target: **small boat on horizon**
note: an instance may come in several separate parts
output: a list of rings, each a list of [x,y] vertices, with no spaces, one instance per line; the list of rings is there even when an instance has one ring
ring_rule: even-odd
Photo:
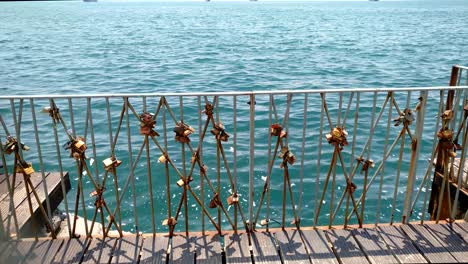
[[[98,2],[98,0],[83,0],[83,2]]]

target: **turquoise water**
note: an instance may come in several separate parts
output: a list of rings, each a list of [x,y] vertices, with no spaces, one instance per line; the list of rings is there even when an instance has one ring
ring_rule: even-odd
[[[448,72],[452,64],[467,64],[466,42],[468,35],[468,3],[464,1],[381,1],[377,3],[365,1],[337,2],[228,2],[198,2],[176,3],[152,2],[113,2],[85,3],[79,2],[30,2],[0,3],[0,92],[22,94],[98,92],[221,91],[246,90],[303,89],[323,87],[430,86],[447,84]]]
[[[152,2],[103,2],[93,3],[71,2],[28,2],[0,3],[0,94],[78,94],[124,92],[167,92],[232,91],[366,87],[398,87],[447,85],[451,66],[455,64],[468,65],[466,46],[468,38],[468,2],[462,1],[298,2],[182,2],[174,3]],[[138,165],[136,183],[137,200],[135,205],[129,195],[124,201],[123,221],[126,230],[135,231],[133,208],[137,207],[140,231],[151,232],[151,221],[145,173],[146,161]],[[258,98],[256,145],[258,149],[255,174],[257,195],[261,191],[267,163],[265,130],[268,126],[268,98]],[[308,137],[313,142],[305,152],[307,173],[316,171],[316,138],[319,118],[310,116]],[[388,164],[384,187],[382,221],[387,221],[394,180],[391,169],[397,167],[396,150]],[[164,177],[156,172],[154,189],[157,225],[166,217]],[[312,225],[315,178],[306,176],[303,212],[303,225]],[[240,193],[247,199],[248,169],[248,145],[240,145],[238,166]],[[107,123],[94,120],[99,161],[109,156]],[[302,108],[292,110],[290,146],[298,152],[301,147]],[[50,119],[44,118],[40,125],[43,144],[52,146],[43,148],[44,156],[54,156],[55,149],[50,134]],[[272,218],[280,221],[282,182],[275,182],[272,188]],[[239,138],[247,137],[248,125],[246,98],[239,98]],[[75,104],[76,127],[79,134],[83,134],[84,100]],[[367,222],[373,222],[377,199],[377,188],[369,194]],[[105,101],[93,101],[94,119],[106,121]],[[331,151],[325,140],[321,178],[326,174]],[[370,114],[372,99],[363,96],[361,104],[364,119]],[[376,151],[383,148],[384,124],[373,143]],[[421,160],[428,159],[433,132],[429,131],[425,139],[425,152]],[[113,128],[117,126],[121,101],[113,103]],[[189,213],[199,219],[200,212],[194,201],[189,200]],[[365,124],[360,124],[358,140],[365,141],[369,132]],[[309,101],[311,114],[320,108],[319,98],[315,96]],[[296,164],[291,173],[297,195],[299,170]],[[221,111],[222,119],[232,118],[231,102]],[[74,162],[64,156],[64,169],[75,173]],[[2,101],[0,111],[5,117],[9,117],[10,105]],[[327,202],[319,219],[320,224],[327,224]],[[285,109],[285,97],[277,99],[280,117]],[[46,168],[56,169],[55,158],[44,160]],[[72,176],[74,188],[68,197],[71,205],[74,201],[76,175]],[[112,209],[114,192],[109,188],[106,198]],[[124,158],[127,146],[123,145],[116,151]],[[93,201],[87,199],[88,214],[93,213]],[[141,144],[140,138],[134,142],[134,156]],[[186,113],[197,109],[185,101]],[[407,151],[402,167],[407,170],[409,156]],[[223,173],[223,190],[230,189]],[[303,105],[303,98],[295,98],[294,104]],[[48,101],[36,103],[39,111]],[[275,181],[281,178],[281,171],[275,171]],[[152,99],[147,104],[153,108],[158,103]],[[86,181],[85,194],[93,189]],[[59,107],[67,108],[67,101],[60,101]],[[207,146],[207,160],[214,148]],[[211,159],[210,169],[215,171],[216,163]],[[226,147],[232,155],[232,140]],[[30,117],[24,117],[24,123],[31,124]],[[172,144],[171,150],[176,151],[180,145]],[[413,94],[411,105],[415,104],[417,95]],[[141,99],[134,103],[141,110]],[[200,229],[199,221],[190,226]],[[125,160],[121,170],[128,170]],[[232,125],[225,121],[227,127],[232,132]],[[434,116],[435,104],[428,120]],[[174,186],[173,195],[181,191]],[[344,156],[350,160],[349,149]],[[344,191],[338,187],[336,196]],[[437,101],[437,93],[430,98]],[[348,118],[352,124],[352,110]],[[420,166],[420,174],[424,172],[424,166]],[[339,216],[336,224],[344,220]],[[356,183],[362,183],[361,175]]]

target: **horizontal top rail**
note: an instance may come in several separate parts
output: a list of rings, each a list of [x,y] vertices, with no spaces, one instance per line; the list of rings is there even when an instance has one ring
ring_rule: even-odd
[[[433,87],[414,87],[392,88],[385,87],[381,88],[341,88],[319,89],[293,90],[277,90],[271,91],[267,90],[255,91],[238,91],[216,92],[183,92],[179,93],[175,92],[171,93],[113,93],[91,94],[79,94],[81,95],[73,94],[57,94],[35,95],[1,95],[0,99],[48,99],[71,98],[69,97],[78,98],[87,98],[124,97],[139,97],[144,96],[148,97],[165,96],[239,96],[262,95],[289,94],[305,94],[303,93],[311,94],[330,93],[353,92],[392,92],[415,91],[422,91],[453,90],[459,90],[468,89],[468,86],[437,86]]]

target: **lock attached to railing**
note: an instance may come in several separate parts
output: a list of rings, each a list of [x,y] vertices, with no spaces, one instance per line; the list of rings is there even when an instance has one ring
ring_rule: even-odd
[[[110,157],[104,160],[103,159],[104,169],[107,171],[111,170],[115,168],[116,168],[121,165],[122,161],[120,160],[118,160],[114,157]]]
[[[8,136],[3,150],[5,154],[10,154],[16,151],[18,147],[18,143],[17,139],[15,137],[9,136]],[[28,146],[22,143],[19,144],[21,146],[22,150],[27,151],[31,150],[30,149]]]
[[[81,158],[84,154],[87,148],[85,141],[82,137],[76,137],[76,138],[70,141],[69,141],[63,145],[63,148],[70,151],[70,157],[71,157],[77,160]],[[82,157],[85,158],[87,157]]]
[[[401,112],[400,116],[394,119],[393,118],[394,126],[398,126],[403,123],[406,126],[408,126],[412,124],[412,123],[415,119],[411,109],[407,108],[402,112]]]
[[[277,124],[273,124],[270,129],[270,132],[272,136],[279,136],[281,138],[287,137],[287,132],[283,130],[282,126],[280,124],[276,123]]]
[[[205,103],[205,108],[202,112],[206,114],[207,116],[211,116],[213,115],[213,111],[214,107],[211,104],[207,103],[206,105]]]
[[[335,145],[339,145],[341,151],[343,148],[343,147],[348,145],[347,137],[348,135],[347,131],[343,128],[339,127],[336,127],[332,129],[331,133],[327,134],[326,133],[326,138],[329,144]]]
[[[182,122],[177,123],[177,124],[173,131],[175,132],[175,140],[181,143],[188,143],[191,141],[190,140],[189,136],[195,132],[195,129],[181,121]]]
[[[216,136],[214,137],[218,140],[224,141],[224,142],[228,141],[229,135],[225,132],[225,128],[223,124],[220,121],[219,123],[215,124],[213,129],[211,131],[212,134]]]
[[[230,205],[235,204],[239,202],[239,198],[237,194],[233,194],[227,198],[227,204]]]
[[[33,174],[35,171],[33,167],[32,168],[32,163],[28,163],[24,162],[19,164],[21,165],[16,167],[16,172],[19,173],[23,173],[29,176]]]
[[[279,156],[280,159],[283,159],[283,161],[280,166],[282,169],[288,162],[291,166],[292,165],[296,162],[296,158],[294,154],[290,151],[288,147],[287,146],[282,148],[278,156]]]
[[[152,136],[150,137],[159,136],[159,134],[154,130],[156,122],[156,120],[154,120],[154,115],[150,113],[146,112],[145,112],[139,116],[140,122],[140,129],[139,131],[141,135]]]

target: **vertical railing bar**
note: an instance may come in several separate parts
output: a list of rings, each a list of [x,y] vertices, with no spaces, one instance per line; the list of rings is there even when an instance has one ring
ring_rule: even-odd
[[[302,209],[303,189],[304,167],[305,154],[306,138],[307,117],[308,103],[308,95],[306,92],[304,95],[303,126],[302,141],[301,156],[300,177],[299,193],[298,210],[298,217],[299,221],[301,219]]]
[[[237,195],[237,96],[233,96],[233,166],[234,184],[235,190],[233,190]],[[238,223],[237,206],[234,206],[234,218],[235,232],[238,232]]]
[[[143,108],[143,112],[147,112],[147,97],[145,96],[142,97]]]
[[[376,212],[375,226],[379,226],[378,225],[380,218],[380,211],[382,195],[383,187],[383,182],[385,171],[385,163],[386,162],[382,161],[382,168],[380,174],[380,180],[378,196]],[[390,126],[392,118],[392,109],[393,104],[391,102],[389,105],[386,134],[383,151],[383,160],[386,160],[385,156],[387,151],[389,135],[390,135]],[[392,101],[394,96],[393,91],[390,95],[390,101]]]
[[[285,115],[283,119],[283,127],[285,127],[287,132],[289,133],[289,121],[290,109],[293,95],[292,94],[288,94],[287,97],[287,107],[285,113]],[[286,138],[286,145],[288,145],[289,140],[289,136],[287,137]]]
[[[369,143],[367,147],[367,159],[369,160],[370,158],[372,146],[372,140],[376,125],[378,125],[375,123],[374,125],[374,122],[379,122],[381,117],[382,112],[383,114],[383,109],[380,111],[379,116],[377,120],[375,120],[376,107],[377,101],[377,92],[374,92],[373,102],[373,106],[371,118],[371,126],[370,130]]]
[[[148,136],[147,134],[145,137],[146,153],[147,159],[147,171],[148,189],[150,200],[151,217],[152,221],[151,225],[152,225],[153,236],[157,235],[156,234],[156,226],[155,211],[154,206],[153,187],[152,182],[151,163],[150,150]]]
[[[112,120],[111,116],[110,109],[109,97],[105,97],[106,106],[107,118],[108,130],[109,142],[111,150],[111,156],[115,158],[115,148],[113,134],[112,124]],[[119,198],[119,192],[117,178],[115,174],[113,179],[114,187],[114,191],[115,195],[116,203],[117,214],[119,227],[123,226],[122,225],[121,206]]]
[[[450,127],[454,128],[455,130],[455,123],[458,117],[458,115],[460,111],[458,111],[458,107],[460,103],[461,91],[456,91],[455,94],[455,99],[452,108],[453,113],[453,117],[450,122]]]
[[[394,215],[398,191],[399,189],[399,184],[401,173],[401,167],[403,159],[404,149],[406,137],[406,133],[403,129],[400,133],[401,141],[399,155],[397,169],[396,173],[394,189],[392,205],[390,215],[390,224],[393,224]]]
[[[95,162],[94,169],[97,181],[98,183],[100,180],[100,175],[99,177],[97,158],[96,144],[94,130],[93,118],[91,104],[91,98],[87,98],[88,109],[89,113],[90,130],[92,145],[93,157]],[[90,175],[91,177],[93,176],[91,175]]]
[[[43,187],[44,189],[44,193],[46,194],[46,207],[49,220],[50,219],[52,219],[52,215],[50,202],[50,198],[48,194],[48,189],[45,178],[45,170],[43,162],[41,145],[39,136],[35,109],[34,106],[34,101],[31,97],[30,102],[31,112],[32,118],[36,144],[39,163],[40,168],[41,172],[42,180],[44,182]]]
[[[270,161],[275,158],[274,157],[272,158],[271,150],[272,136],[270,132],[269,130],[268,137],[268,148],[267,153],[268,161],[266,181],[269,181],[267,187],[266,216],[268,223],[270,222],[270,212],[271,192],[271,172],[272,168],[270,164]],[[269,128],[270,130],[273,124],[272,119],[273,112],[274,103],[273,105],[274,100],[274,96],[270,94],[269,97],[269,115],[268,120],[269,124]],[[269,230],[269,223],[267,226],[267,230]],[[260,203],[259,206],[261,206]]]
[[[250,230],[254,231],[253,220],[253,213],[254,191],[254,183],[253,185],[254,177],[254,154],[255,148],[254,150],[255,144],[255,95],[251,93],[250,98],[250,108],[249,112],[250,120],[250,134],[249,139],[250,137],[249,152],[249,216]]]
[[[423,131],[424,129],[424,120],[426,109],[426,105],[428,96],[427,92],[422,91],[419,96],[423,98],[420,102],[420,110],[417,112],[416,127],[415,135],[414,135],[411,148],[412,148],[411,159],[409,171],[408,180],[405,198],[404,206],[404,210],[402,222],[404,223],[408,223],[412,214],[411,209],[411,203],[414,185],[415,184],[417,169],[419,154],[421,148]]]
[[[343,94],[341,91],[339,94],[339,101],[337,113],[337,119],[336,126],[339,126],[341,123],[341,116],[343,100]]]
[[[110,110],[109,96],[105,98],[106,104],[106,109],[108,122],[109,140],[110,145],[111,149],[111,155],[114,156],[115,152],[115,147],[113,143],[114,142],[113,138],[112,121]]]
[[[70,118],[70,122],[72,133],[72,135],[76,137],[76,132],[74,119],[73,104],[71,96],[69,99],[68,97],[68,102]]]
[[[217,187],[216,191],[218,195],[222,195],[220,194],[221,188],[221,180],[220,182],[221,176],[221,154],[220,150],[219,143],[217,143],[216,154],[216,163],[217,169],[216,167],[217,173]],[[216,96],[213,100],[215,101],[216,107],[215,106],[216,123],[220,124],[219,115],[219,100],[216,100]],[[217,206],[217,209],[218,225],[221,229],[222,220],[221,222],[221,206]]]
[[[353,135],[351,151],[350,164],[349,168],[350,168],[351,171],[349,171],[350,178],[351,180],[354,178],[354,174],[351,168],[353,168],[355,159],[355,150],[357,133],[357,129],[359,117],[360,101],[360,97],[361,93],[359,91],[356,96],[356,106],[354,116]],[[345,124],[346,117],[343,123],[343,127]],[[352,101],[349,101],[349,106],[351,105]],[[353,99],[353,92],[351,96]]]
[[[170,177],[168,163],[167,161],[164,161],[165,170],[166,186],[166,194],[167,204],[168,216],[168,220],[171,219],[172,215],[171,205],[172,201],[170,184]],[[167,155],[168,149],[167,131],[166,114],[165,104],[163,104],[160,109],[162,118],[163,133],[164,139],[164,155]],[[161,97],[159,101],[165,101],[165,97]],[[172,228],[173,227],[169,226],[169,232],[171,232]]]
[[[132,144],[131,135],[130,125],[129,114],[129,98],[124,96],[125,108],[126,127],[127,133],[128,155],[129,160],[129,164],[133,164]],[[134,170],[132,169],[129,176],[131,180],[132,194],[133,209],[134,213],[135,227],[135,232],[138,233],[139,231],[139,224],[137,211],[136,194],[135,181]]]
[[[320,179],[320,166],[321,162],[322,142],[323,134],[324,114],[324,108],[320,107],[321,111],[320,112],[320,125],[318,141],[317,154],[317,159],[316,180],[315,184],[314,201],[314,208],[313,212],[316,214],[317,210],[318,202],[318,198]],[[314,215],[314,223],[313,227],[315,228],[319,219],[319,216],[317,215]]]
[[[55,143],[57,155],[57,162],[59,169],[61,181],[61,186],[62,192],[64,195],[63,197],[64,201],[64,205],[66,213],[67,226],[69,237],[72,237],[71,230],[71,224],[69,212],[67,195],[64,194],[68,193],[66,191],[64,176],[62,162],[60,147],[57,129],[56,122],[54,119],[53,123],[53,127]],[[52,100],[50,100],[50,104],[52,104]],[[69,100],[71,101],[70,97]]]
[[[9,200],[9,211],[13,216],[13,220],[17,236],[17,238],[21,238],[20,230],[19,229],[17,216],[14,203],[13,195],[13,191],[15,186],[11,186],[10,180],[6,180],[7,188],[8,188]],[[4,164],[3,168],[4,170],[5,176],[7,179],[9,178],[8,167],[6,162],[5,155],[3,148],[4,147],[0,147],[0,152],[2,159],[2,164]],[[8,230],[8,234],[11,235],[9,225],[7,226]],[[0,139],[0,146],[4,146],[3,145],[1,138]],[[3,121],[2,115],[0,113],[0,119]],[[8,129],[4,131],[9,135]],[[1,224],[3,225],[3,220]],[[10,219],[8,222],[9,223]]]
[[[201,101],[202,101],[200,96],[197,96],[198,114],[198,131],[202,131],[202,112]],[[205,204],[204,185],[204,177],[200,177],[200,199],[202,204]],[[200,148],[199,152],[200,163],[203,164],[203,137],[202,133],[199,133],[199,144]],[[204,235],[205,231],[205,215],[202,209],[201,211],[201,216],[202,232]]]
[[[333,169],[332,176],[332,182],[330,198],[330,202],[329,221],[328,228],[330,229],[332,228],[333,220],[333,211],[335,200],[334,202],[335,187],[336,181],[337,167],[337,163],[336,161],[338,157],[337,156],[339,146],[335,145],[333,154],[334,158],[332,160]]]
[[[189,232],[189,226],[188,219],[189,219],[188,215],[187,192],[187,187],[185,183],[184,186],[184,209],[185,229],[186,236],[188,236]],[[187,176],[186,163],[185,143],[181,143],[182,153],[182,158],[181,156],[182,164],[182,174],[185,180]],[[180,110],[179,108],[180,114],[180,120],[183,124],[184,122],[184,110],[183,97],[179,95],[179,104]]]
[[[411,91],[408,91],[407,94],[406,106],[405,107],[409,109],[410,108],[411,94],[412,94]]]

